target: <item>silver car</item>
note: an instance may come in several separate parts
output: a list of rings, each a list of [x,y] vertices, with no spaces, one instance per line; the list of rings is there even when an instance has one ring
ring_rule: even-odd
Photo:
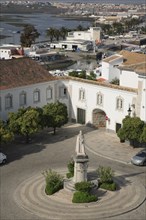
[[[7,160],[7,156],[1,152],[0,153],[0,164],[5,164]]]
[[[142,165],[146,165],[146,149],[142,150],[136,154],[136,155],[131,158],[131,163],[136,165],[140,165],[138,166]]]

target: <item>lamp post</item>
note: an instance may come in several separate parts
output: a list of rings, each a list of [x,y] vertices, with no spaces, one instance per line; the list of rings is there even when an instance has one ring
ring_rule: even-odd
[[[128,116],[131,116],[131,112],[132,112],[130,105],[129,104],[129,109],[127,110],[128,112]]]

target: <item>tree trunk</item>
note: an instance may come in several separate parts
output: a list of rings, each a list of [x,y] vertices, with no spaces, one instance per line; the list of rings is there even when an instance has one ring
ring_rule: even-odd
[[[54,132],[53,134],[55,135],[56,133],[56,127],[53,128]]]

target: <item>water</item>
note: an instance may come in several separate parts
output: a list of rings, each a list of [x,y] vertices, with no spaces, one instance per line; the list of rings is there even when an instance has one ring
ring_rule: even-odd
[[[50,40],[46,37],[46,31],[49,27],[60,28],[63,26],[69,28],[76,28],[79,24],[83,26],[84,27],[88,27],[92,24],[90,22],[86,21],[67,20],[62,19],[64,18],[57,17],[53,17],[53,16],[49,14],[42,13],[40,14],[36,14],[30,15],[26,14],[20,15],[21,14],[13,15],[9,15],[11,16],[15,19],[20,18],[22,19],[22,23],[28,23],[34,25],[35,27],[41,35],[40,36],[37,40],[38,41]],[[19,44],[20,40],[20,33],[16,33],[23,29],[23,27],[18,27],[11,25],[8,24],[4,22],[1,22],[1,34],[4,35],[8,35],[12,36],[1,40],[1,44],[4,43],[10,43]]]
[[[59,28],[63,26],[69,28],[75,28],[79,25],[82,25],[83,27],[87,27],[91,26],[91,23],[87,21],[63,20],[65,19],[54,17],[53,16],[49,14],[45,14],[41,13],[43,14],[37,14],[29,15],[27,14],[21,15],[9,15],[13,17],[14,18],[18,18],[18,16],[21,18],[23,23],[28,23],[34,25],[38,31],[41,34],[37,41],[44,41],[49,40],[46,36],[46,30],[50,27]],[[20,42],[20,33],[23,28],[24,27],[18,27],[8,24],[4,22],[1,22],[0,27],[0,34],[2,35],[6,35],[11,36],[0,40],[0,44],[6,43],[10,43],[19,44]],[[123,4],[139,4],[146,3],[146,0],[53,0],[52,2],[78,2],[84,2],[91,3],[89,2],[96,3],[104,3]],[[38,0],[37,1],[42,2],[46,1],[47,2],[49,0]]]

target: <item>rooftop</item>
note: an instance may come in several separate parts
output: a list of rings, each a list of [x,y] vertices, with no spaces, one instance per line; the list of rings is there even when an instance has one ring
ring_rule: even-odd
[[[123,64],[121,65],[129,65],[142,63],[146,62],[146,54],[142,54],[134,52],[126,51],[127,50],[122,50],[119,54],[123,56],[124,60]]]
[[[120,53],[123,57],[124,58],[124,62],[119,66],[120,69],[131,70],[129,71],[134,71],[139,74],[146,75],[146,54],[142,54],[133,52],[125,51],[121,51]]]
[[[33,60],[29,58],[22,58],[18,59],[6,60],[1,60],[0,63],[1,67],[0,78],[0,89],[3,90],[24,86],[40,83],[46,82],[54,80],[71,80],[94,85],[106,87],[117,90],[123,90],[131,92],[137,93],[137,89],[121,86],[116,85],[108,83],[105,83],[105,81],[99,81],[87,80],[79,78],[73,77],[66,77],[58,78],[53,76],[42,66],[37,63]],[[140,71],[140,69],[137,70]]]
[[[0,89],[3,90],[11,88],[15,88],[17,87],[29,85],[49,81],[57,79],[49,73],[45,68],[38,64],[36,62],[29,58],[19,58],[21,59],[2,60],[0,60],[1,71],[0,72]]]
[[[117,55],[113,55],[104,59],[104,62],[108,62],[109,63],[115,60],[120,58],[121,56],[120,57],[117,53]]]

